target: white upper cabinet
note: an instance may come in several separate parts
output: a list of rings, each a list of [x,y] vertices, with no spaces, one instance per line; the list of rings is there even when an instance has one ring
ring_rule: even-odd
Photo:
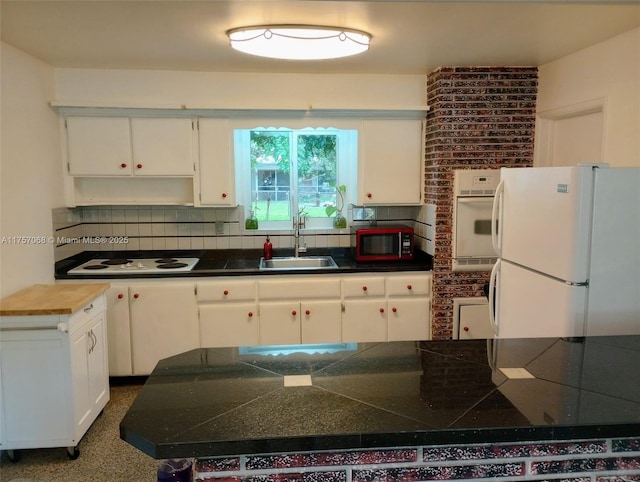
[[[71,176],[165,176],[170,177],[193,176],[195,171],[194,138],[193,122],[191,118],[147,118],[70,116],[65,119],[67,132],[68,170]]]
[[[194,133],[193,122],[191,118],[132,118],[131,123],[133,158],[134,162],[133,169],[133,175],[168,176],[192,176],[195,170],[194,141]]]
[[[199,200],[201,205],[216,206],[236,206],[235,185],[235,175],[234,162],[232,158],[230,145],[231,141],[228,120],[221,118],[202,118],[198,120],[199,128],[199,153],[200,175],[200,195]]]
[[[131,175],[133,162],[131,142],[131,132],[129,118],[125,117],[80,117],[72,116],[65,119],[67,135],[68,167],[69,173],[74,176],[126,176]]]
[[[422,172],[424,159],[423,122],[419,119],[364,119],[360,136],[358,174],[358,205],[388,204],[415,205],[421,203]]]

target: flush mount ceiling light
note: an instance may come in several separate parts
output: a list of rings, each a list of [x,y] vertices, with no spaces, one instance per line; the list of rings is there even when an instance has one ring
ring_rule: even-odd
[[[271,58],[293,60],[315,60],[339,58],[358,54],[368,50],[371,37],[368,33],[361,31],[336,27],[301,25],[264,25],[232,29],[226,32],[232,47],[237,50],[254,55]]]

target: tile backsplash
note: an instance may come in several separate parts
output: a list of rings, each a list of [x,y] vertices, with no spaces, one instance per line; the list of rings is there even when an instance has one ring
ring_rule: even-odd
[[[86,250],[101,250],[106,251],[129,250],[248,249],[258,249],[263,246],[265,235],[269,233],[274,249],[293,247],[293,230],[250,231],[244,229],[245,210],[243,206],[232,208],[200,208],[181,206],[96,206],[94,207],[58,208],[52,211],[55,246],[55,261],[60,260]],[[379,224],[398,222],[414,226],[416,230],[416,244],[421,248],[424,244],[423,234],[426,230],[424,223],[420,221],[420,206],[380,207],[376,209]],[[313,230],[308,229],[301,232],[302,241],[308,248],[323,247],[348,247],[350,243],[349,229],[337,229]],[[347,219],[351,219],[351,209]]]

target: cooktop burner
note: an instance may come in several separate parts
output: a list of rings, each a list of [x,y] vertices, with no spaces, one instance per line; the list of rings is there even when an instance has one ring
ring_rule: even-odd
[[[121,258],[119,259],[93,259],[67,272],[71,275],[78,274],[88,274],[92,271],[100,271],[100,275],[109,275],[142,274],[167,272],[167,270],[175,272],[190,272],[200,259],[196,258],[161,258],[125,259]]]
[[[173,262],[169,262],[171,263],[166,263],[158,264],[157,267],[161,269],[176,269],[184,267],[188,265],[185,263]]]
[[[111,259],[105,260],[100,263],[102,265],[122,265],[133,262],[129,259],[124,259],[114,258],[116,259]]]

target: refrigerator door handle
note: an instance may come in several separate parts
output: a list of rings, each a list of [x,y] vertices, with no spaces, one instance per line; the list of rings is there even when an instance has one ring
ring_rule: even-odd
[[[504,192],[504,180],[501,180],[496,189],[493,202],[491,226],[491,236],[493,248],[497,256],[501,256],[501,244],[500,233],[498,233],[500,221],[499,223],[500,208],[502,196]]]
[[[502,260],[498,259],[495,264],[491,272],[490,278],[489,289],[489,294],[488,298],[490,321],[491,327],[496,337],[498,336],[499,321],[496,317],[495,307],[496,299],[496,284],[498,273],[499,275],[501,261]]]

